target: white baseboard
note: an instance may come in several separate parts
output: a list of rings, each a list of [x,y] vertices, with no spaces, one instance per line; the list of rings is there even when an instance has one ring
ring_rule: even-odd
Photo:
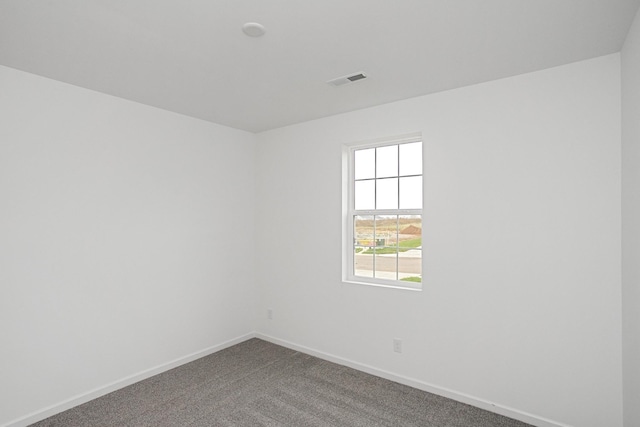
[[[539,427],[572,427],[572,426],[492,402],[483,399],[411,378],[399,375],[364,364],[293,343],[260,333],[256,333],[255,337],[304,353],[332,362],[418,389],[464,403]]]
[[[347,359],[260,333],[250,333],[244,335],[143,371],[86,392],[9,422],[0,427],[24,427],[104,395],[195,360],[255,337],[332,362],[418,389],[448,398],[521,421],[539,427],[573,427],[566,424],[551,420],[463,393],[400,375]]]
[[[255,337],[255,333],[250,333],[204,349],[200,351],[175,359],[171,361],[145,370],[81,394],[75,396],[56,404],[50,406],[9,422],[0,427],[24,427],[84,403],[135,383],[182,365]]]

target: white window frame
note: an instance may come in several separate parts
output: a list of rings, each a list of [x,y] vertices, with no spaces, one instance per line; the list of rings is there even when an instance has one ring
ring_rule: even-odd
[[[424,154],[424,144],[421,132],[400,136],[369,141],[344,144],[343,149],[343,242],[343,282],[348,283],[387,287],[411,290],[421,290],[424,282],[424,261],[421,270],[422,283],[371,277],[358,276],[354,275],[354,253],[355,249],[354,238],[354,215],[420,215],[423,220],[424,196],[421,209],[389,209],[355,210],[354,203],[354,187],[355,151],[363,149],[380,147],[410,143],[421,142]],[[424,160],[422,173],[424,193]],[[420,259],[424,260],[424,253]],[[421,236],[423,238],[424,226]]]

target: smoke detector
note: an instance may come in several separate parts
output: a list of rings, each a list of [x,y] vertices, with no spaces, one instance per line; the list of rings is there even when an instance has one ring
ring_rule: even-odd
[[[242,26],[242,30],[247,36],[252,37],[260,37],[264,35],[266,31],[264,26],[261,24],[254,22],[249,22],[247,23],[246,23]]]
[[[357,81],[364,79],[367,77],[363,72],[359,72],[345,76],[340,77],[327,81],[327,83],[332,85],[335,86],[340,86]]]

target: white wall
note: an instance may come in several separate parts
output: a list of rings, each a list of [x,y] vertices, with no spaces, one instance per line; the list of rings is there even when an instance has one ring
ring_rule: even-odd
[[[616,54],[588,61],[309,122],[260,134],[258,143],[257,234],[257,275],[262,291],[262,334],[429,384],[532,414],[541,426],[546,419],[581,427],[622,426],[621,330],[620,57]],[[425,225],[424,289],[421,293],[341,283],[341,144],[418,131],[424,133]],[[392,353],[393,337],[404,339],[404,354]],[[273,308],[274,319],[266,320],[266,308]]]
[[[254,135],[8,69],[0,66],[0,425],[112,382],[252,332],[255,307],[252,241],[254,233]]]
[[[621,54],[622,72],[622,219],[623,266],[622,270],[623,326],[624,406],[624,425],[629,427],[640,426],[640,12],[639,12],[630,31]]]
[[[142,371],[255,331],[255,312],[261,316],[258,332],[501,406],[544,422],[544,418],[576,426],[622,426],[620,227],[620,55],[612,56],[382,106],[253,135],[0,67],[0,364],[0,425]],[[422,293],[341,284],[341,144],[422,131],[425,142],[425,282]],[[625,260],[638,259],[638,195],[639,128],[638,19],[623,52]],[[626,427],[637,425],[638,365],[638,268],[631,260],[624,269]],[[401,356],[391,350],[394,336],[404,340]],[[257,276],[253,273],[252,241],[257,241]],[[274,320],[266,320],[266,308],[273,308]]]

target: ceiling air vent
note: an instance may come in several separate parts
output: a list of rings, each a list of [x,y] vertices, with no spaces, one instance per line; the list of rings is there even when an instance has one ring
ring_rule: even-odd
[[[327,81],[327,83],[336,86],[340,86],[360,80],[364,79],[368,76],[361,72],[349,75],[340,77]]]

